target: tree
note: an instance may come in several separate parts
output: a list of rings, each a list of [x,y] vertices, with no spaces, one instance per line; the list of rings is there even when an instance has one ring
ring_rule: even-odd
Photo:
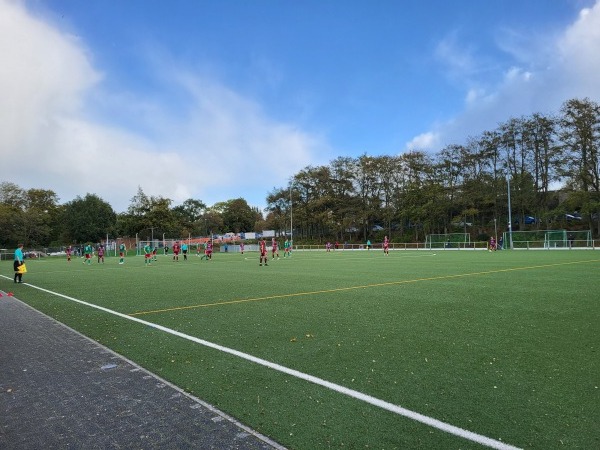
[[[192,232],[192,225],[186,221],[187,217],[182,218],[178,211],[171,208],[172,200],[160,196],[156,197],[146,195],[140,186],[137,193],[131,200],[128,210],[127,215],[120,216],[119,223],[119,234],[132,236],[133,234],[145,233],[144,239],[156,238],[165,234],[179,238],[181,236],[186,236]]]
[[[24,222],[26,238],[26,242],[33,246],[46,246],[61,233],[59,214],[61,210],[58,205],[58,197],[56,193],[50,190],[34,189],[29,189],[26,194],[27,200],[26,209],[24,212],[25,222]]]
[[[2,182],[0,185],[0,228],[2,231],[0,234],[0,244],[5,247],[14,246],[20,242],[27,244],[26,237],[27,234],[24,228],[25,222],[25,218],[24,214],[27,202],[25,191],[15,184],[8,182]]]
[[[205,223],[203,215],[206,210],[206,206],[202,201],[189,198],[180,205],[172,209],[177,221],[181,222],[189,232],[190,234],[197,235],[205,235]]]
[[[220,232],[224,229],[224,225],[222,213],[217,209],[210,207],[205,212],[203,216],[206,235],[211,235],[211,234]]]
[[[206,209],[206,205],[202,201],[189,198],[180,205],[174,208],[173,209],[180,218],[191,224],[192,224],[201,219],[203,214]]]
[[[88,194],[84,198],[78,197],[65,205],[64,215],[64,224],[70,241],[81,244],[87,242],[97,243],[108,234],[114,234],[116,222],[116,214],[110,205],[95,194]]]
[[[257,211],[252,209],[243,198],[238,198],[226,202],[222,212],[223,224],[225,230],[236,233],[254,230],[254,226],[257,219]]]
[[[0,227],[3,231],[0,241],[3,245],[14,245],[19,242],[23,242],[27,246],[46,246],[61,233],[61,222],[59,218],[60,209],[57,194],[50,190],[36,189],[23,190],[14,183],[4,182],[0,184]]]
[[[592,224],[592,217],[594,213],[600,218],[600,111],[600,105],[586,98],[582,100],[574,99],[568,101],[562,106],[561,137],[568,155],[568,171],[563,172],[574,189],[580,191],[581,209],[586,215],[591,226]],[[597,230],[600,223],[596,222]]]
[[[379,181],[378,166],[376,158],[365,155],[358,158],[357,167],[357,173],[355,179],[355,189],[357,193],[360,205],[359,218],[362,230],[363,240],[366,240],[374,218],[381,205],[380,186]]]
[[[280,189],[275,189],[268,194],[266,200],[267,204],[266,211],[268,212],[265,223],[266,229],[273,229],[279,232],[287,229],[289,223],[290,211],[290,191],[286,188],[278,188]]]
[[[0,202],[1,204],[23,210],[27,207],[27,200],[26,191],[21,188],[17,185],[13,183],[9,182],[2,182],[0,185]]]
[[[29,244],[25,242],[24,222],[25,220],[23,212],[17,207],[2,203],[0,203],[0,230],[3,230],[0,234],[0,246],[4,247],[15,246],[17,243],[21,242]]]

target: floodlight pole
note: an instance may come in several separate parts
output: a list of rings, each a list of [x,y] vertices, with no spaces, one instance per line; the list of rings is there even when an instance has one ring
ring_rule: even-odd
[[[508,202],[508,218],[509,240],[509,244],[511,251],[513,248],[512,224],[511,205],[511,198],[510,181],[510,177],[511,176],[507,175],[507,180]]]
[[[151,238],[152,246],[154,246],[153,231],[153,230],[158,227],[150,227],[151,231]]]
[[[497,225],[497,220],[495,217],[494,220],[495,236],[496,248],[498,248],[498,242]]]

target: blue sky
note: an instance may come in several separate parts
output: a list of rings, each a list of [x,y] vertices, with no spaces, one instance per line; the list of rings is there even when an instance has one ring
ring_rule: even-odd
[[[120,212],[125,210],[140,185],[146,194],[171,198],[175,205],[191,197],[209,204],[243,196],[252,206],[264,207],[267,192],[286,185],[292,176],[307,165],[325,164],[339,156],[399,154],[412,149],[436,151],[493,128],[509,118],[538,112],[555,113],[566,99],[584,96],[600,102],[600,0],[409,1],[273,0],[242,1],[72,0],[0,0],[0,54],[4,60],[0,67],[0,121],[0,181],[11,181],[25,188],[54,189],[63,203],[90,192],[98,195]]]

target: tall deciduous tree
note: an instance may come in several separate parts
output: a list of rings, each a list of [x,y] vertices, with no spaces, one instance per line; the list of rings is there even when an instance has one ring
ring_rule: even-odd
[[[33,246],[43,246],[47,244],[58,236],[61,230],[60,229],[58,198],[57,194],[51,190],[35,189],[29,189],[26,194],[27,200],[26,210],[24,212],[25,219],[26,241]]]
[[[252,209],[248,204],[246,200],[242,198],[228,200],[224,206],[222,215],[224,228],[228,231],[236,233],[250,231],[254,229],[254,226],[257,219],[257,211]]]
[[[78,197],[65,205],[64,216],[65,229],[67,230],[69,240],[75,243],[80,243],[90,242],[95,243],[99,242],[109,234],[113,234],[116,223],[116,214],[110,205],[95,194],[87,194],[84,198]]]
[[[598,219],[596,223],[596,229],[598,229],[600,218],[600,105],[588,99],[573,99],[566,102],[562,107],[561,138],[567,150],[570,170],[565,173],[574,189],[580,191],[581,208],[592,225],[592,218],[595,214]]]

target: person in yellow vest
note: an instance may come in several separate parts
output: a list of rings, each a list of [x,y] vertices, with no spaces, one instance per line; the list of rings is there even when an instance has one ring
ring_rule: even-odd
[[[23,244],[19,244],[17,248],[14,253],[14,269],[15,273],[14,278],[14,283],[22,283],[22,279],[23,271],[18,269],[24,264]]]

